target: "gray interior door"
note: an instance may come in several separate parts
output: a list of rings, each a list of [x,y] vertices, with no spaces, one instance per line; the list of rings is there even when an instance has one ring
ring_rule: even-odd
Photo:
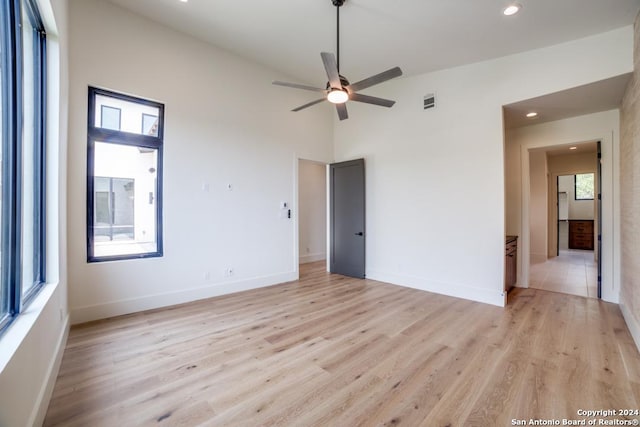
[[[352,161],[330,164],[330,199],[331,203],[330,226],[331,240],[330,257],[331,261],[330,272],[358,278],[365,278],[365,177],[364,158]]]

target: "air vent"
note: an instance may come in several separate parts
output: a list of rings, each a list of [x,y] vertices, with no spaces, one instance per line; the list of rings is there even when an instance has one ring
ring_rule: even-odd
[[[431,93],[424,96],[424,108],[425,110],[430,109],[435,107],[435,94]]]

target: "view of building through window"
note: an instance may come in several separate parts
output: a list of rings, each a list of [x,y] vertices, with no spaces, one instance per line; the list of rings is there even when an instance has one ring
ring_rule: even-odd
[[[157,250],[155,239],[156,233],[156,188],[157,150],[134,147],[109,143],[96,142],[95,147],[94,214],[94,253],[95,257],[153,252]]]
[[[92,184],[89,196],[91,211],[89,217],[90,246],[88,252],[91,261],[147,256],[159,256],[162,250],[161,245],[160,202],[161,178],[161,122],[163,106],[153,102],[134,98],[97,89],[90,88],[92,95],[94,122],[89,128],[89,141],[90,147],[89,172]]]
[[[158,124],[159,108],[156,106],[137,103],[104,95],[95,95],[95,101],[96,105],[95,112],[95,126],[99,128],[158,137]]]

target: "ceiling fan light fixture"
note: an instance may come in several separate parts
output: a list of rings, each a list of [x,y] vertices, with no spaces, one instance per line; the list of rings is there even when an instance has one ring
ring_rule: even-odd
[[[510,16],[514,15],[520,11],[522,7],[521,5],[516,3],[512,3],[503,9],[503,14],[506,16]]]
[[[337,104],[342,104],[348,101],[349,97],[348,93],[346,91],[339,89],[332,89],[327,95],[327,100],[332,103]]]

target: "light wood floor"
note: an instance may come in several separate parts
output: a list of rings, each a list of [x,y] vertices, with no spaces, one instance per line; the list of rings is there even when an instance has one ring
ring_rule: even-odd
[[[361,281],[324,273],[321,262],[303,266],[300,281],[73,327],[44,425],[49,426],[142,426],[146,425],[269,426],[508,426],[512,419],[553,418],[581,419],[576,410],[640,408],[640,357],[617,306],[596,300],[531,289],[514,289],[506,309],[367,280]]]

